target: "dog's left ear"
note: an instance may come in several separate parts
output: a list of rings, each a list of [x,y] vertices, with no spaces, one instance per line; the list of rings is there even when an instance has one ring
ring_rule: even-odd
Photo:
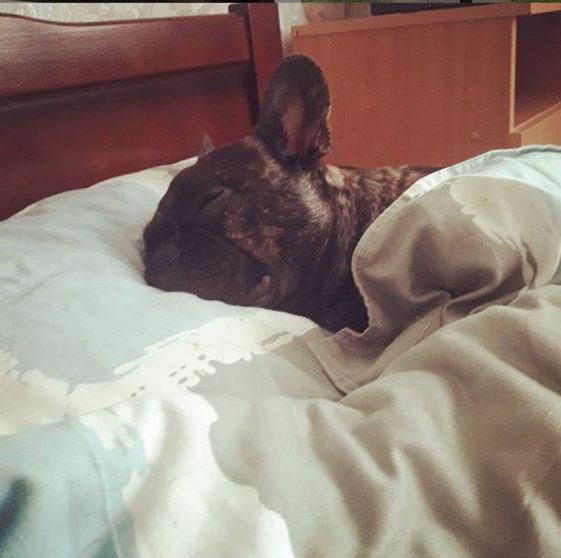
[[[331,150],[331,135],[328,121],[330,110],[330,100],[328,88],[321,69],[308,57],[301,55],[291,55],[282,62],[273,75],[266,91],[259,120],[254,132],[267,146],[280,163],[295,164],[305,167],[312,166]]]
[[[199,158],[209,153],[215,149],[214,143],[213,142],[209,135],[205,133],[202,139],[201,148],[198,156]]]

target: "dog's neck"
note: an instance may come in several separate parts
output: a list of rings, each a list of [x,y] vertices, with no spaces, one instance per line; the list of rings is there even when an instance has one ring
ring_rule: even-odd
[[[332,236],[336,236],[339,257],[344,256],[348,262],[360,238],[373,221],[407,189],[417,180],[435,170],[434,168],[405,166],[399,167],[383,167],[371,170],[349,167],[339,167],[331,165],[323,165],[314,170],[314,181],[321,184],[322,190],[329,198],[330,206],[335,208],[336,218],[334,219]]]
[[[335,208],[332,230],[324,258],[321,298],[323,302],[323,314],[333,309],[334,319],[338,321],[342,314],[348,315],[349,319],[357,317],[354,325],[357,330],[366,326],[366,316],[361,298],[352,278],[351,263],[353,252],[361,237],[373,221],[406,190],[416,181],[436,169],[428,167],[386,167],[370,170],[348,167],[338,167],[331,165],[320,165],[313,172],[313,181],[321,186],[322,191],[328,196],[330,205]]]
[[[337,207],[340,215],[337,225],[339,236],[352,252],[361,236],[374,220],[404,192],[419,179],[437,170],[433,167],[419,166],[387,166],[370,170],[352,167],[339,167],[331,165],[322,165],[316,170],[319,180],[323,180],[323,189],[330,198],[333,206]]]
[[[290,303],[286,303],[285,310],[306,315],[329,329],[338,330],[342,322],[359,331],[367,326],[366,310],[352,276],[351,263],[354,250],[364,232],[381,213],[418,179],[437,169],[419,166],[383,167],[371,170],[352,167],[339,167],[320,163],[303,173],[303,179],[325,199],[331,218],[331,229],[321,249],[316,252],[314,258],[306,264],[307,283],[314,291],[303,292]],[[258,151],[266,167],[280,171],[280,165],[258,137],[250,135],[244,142]]]

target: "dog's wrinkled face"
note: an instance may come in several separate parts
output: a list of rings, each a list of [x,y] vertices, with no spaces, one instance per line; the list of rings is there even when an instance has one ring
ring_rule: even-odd
[[[147,282],[164,290],[187,291],[208,299],[217,299],[234,304],[249,305],[290,310],[308,296],[306,287],[329,239],[333,216],[332,211],[308,176],[308,172],[296,166],[289,172],[270,154],[259,139],[250,137],[238,143],[212,151],[198,159],[197,164],[184,170],[173,180],[154,217],[145,230],[145,274]]]
[[[145,248],[145,277],[148,284],[167,290],[191,292],[207,299],[214,299],[236,304],[274,308],[301,313],[313,303],[314,277],[322,262],[334,218],[333,211],[322,192],[321,182],[312,180],[313,170],[331,145],[327,120],[330,108],[329,94],[321,70],[308,58],[296,55],[285,59],[273,76],[265,96],[259,122],[251,135],[232,145],[211,151],[207,145],[197,163],[175,177],[144,234]]]

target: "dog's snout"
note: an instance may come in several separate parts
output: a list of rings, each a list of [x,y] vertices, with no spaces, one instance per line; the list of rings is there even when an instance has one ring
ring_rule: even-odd
[[[158,248],[152,258],[152,264],[160,268],[173,265],[178,259],[181,255],[181,249],[174,243],[170,242]]]
[[[179,246],[173,242],[167,242],[152,252],[146,262],[145,267],[144,277],[147,284],[167,291],[176,290],[174,280],[182,252]]]

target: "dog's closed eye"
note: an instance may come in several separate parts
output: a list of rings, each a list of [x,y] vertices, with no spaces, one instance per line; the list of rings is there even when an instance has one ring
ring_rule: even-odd
[[[208,208],[215,202],[222,198],[229,196],[231,192],[228,188],[222,187],[216,187],[210,191],[200,198],[195,214],[197,217],[203,211]]]

